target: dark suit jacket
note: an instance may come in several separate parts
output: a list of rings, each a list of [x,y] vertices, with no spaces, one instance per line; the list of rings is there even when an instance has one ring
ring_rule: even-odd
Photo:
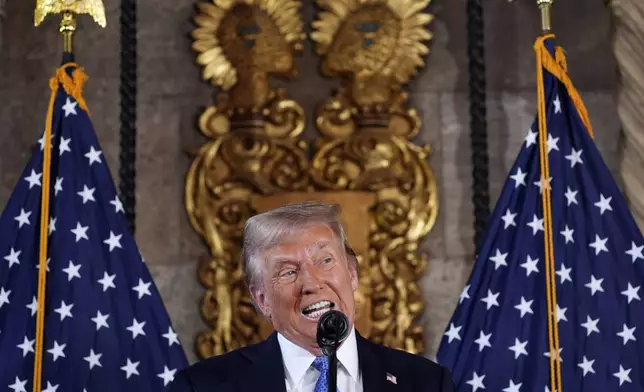
[[[281,352],[276,334],[274,331],[266,340],[258,344],[238,349],[222,355],[203,360],[177,373],[169,392],[244,392],[249,391],[286,392],[285,376]],[[454,392],[455,388],[448,370],[425,358],[372,343],[356,333],[359,363],[364,392],[406,391],[415,392]],[[387,380],[387,372],[396,377],[396,384]]]

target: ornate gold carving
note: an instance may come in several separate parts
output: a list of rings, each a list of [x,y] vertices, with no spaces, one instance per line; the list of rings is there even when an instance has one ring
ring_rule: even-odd
[[[36,26],[40,25],[48,14],[57,14],[69,12],[76,14],[88,14],[102,27],[106,27],[106,18],[104,6],[102,0],[37,0],[34,17],[34,22]]]
[[[212,329],[198,336],[198,354],[204,358],[261,340],[271,329],[255,312],[243,282],[238,256],[244,222],[253,214],[287,202],[306,200],[322,200],[341,204],[351,243],[356,250],[360,267],[360,287],[357,294],[359,331],[371,340],[416,353],[424,350],[422,328],[416,323],[424,304],[416,282],[427,265],[427,257],[418,254],[418,242],[431,230],[438,212],[436,182],[426,161],[429,147],[418,147],[409,141],[420,129],[420,120],[415,111],[404,106],[407,96],[401,87],[422,63],[420,55],[428,51],[422,42],[431,36],[422,28],[431,18],[421,11],[429,1],[394,0],[386,1],[319,1],[325,11],[315,26],[319,53],[323,54],[327,73],[344,76],[348,85],[320,108],[316,122],[324,137],[316,141],[311,159],[307,142],[300,139],[305,115],[298,104],[287,99],[283,91],[272,91],[268,86],[268,73],[293,73],[292,53],[298,49],[300,41],[286,37],[301,37],[298,23],[290,22],[291,30],[268,27],[246,29],[252,20],[259,26],[269,26],[287,18],[280,13],[293,13],[296,8],[293,1],[279,1],[279,6],[267,7],[269,1],[216,1],[215,5],[201,6],[195,45],[204,69],[204,77],[222,88],[217,104],[206,109],[199,121],[200,130],[211,140],[198,151],[188,174],[186,188],[186,205],[192,224],[210,246],[210,256],[201,261],[199,275],[207,290],[201,305],[202,314]],[[246,44],[247,34],[232,34],[240,31],[254,31],[253,42],[283,42],[270,51],[254,52],[255,44]],[[278,68],[270,59],[289,58]]]

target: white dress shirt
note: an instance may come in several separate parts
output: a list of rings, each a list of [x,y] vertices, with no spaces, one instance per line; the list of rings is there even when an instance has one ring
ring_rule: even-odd
[[[313,354],[291,342],[282,335],[278,333],[278,340],[282,355],[285,371],[286,392],[313,392],[320,374],[312,365],[315,358]],[[362,382],[362,378],[359,366],[357,346],[355,334],[355,330],[352,328],[350,334],[337,351],[338,364],[337,381],[337,385],[339,392],[363,392]]]

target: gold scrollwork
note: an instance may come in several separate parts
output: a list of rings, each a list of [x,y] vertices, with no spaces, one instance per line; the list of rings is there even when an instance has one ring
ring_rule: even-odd
[[[327,74],[343,76],[346,86],[320,107],[315,121],[324,138],[316,140],[311,159],[308,144],[299,138],[305,124],[302,108],[282,91],[269,89],[267,74],[294,74],[293,54],[301,48],[301,27],[296,0],[215,0],[201,5],[194,37],[199,63],[205,67],[203,77],[222,88],[216,104],[204,110],[198,125],[210,141],[197,151],[186,181],[186,205],[192,224],[208,244],[211,254],[200,262],[199,278],[207,290],[201,305],[201,313],[211,329],[197,338],[198,354],[204,358],[261,340],[271,329],[255,311],[244,284],[238,257],[243,225],[250,216],[273,205],[304,199],[338,200],[352,216],[348,226],[349,240],[354,241],[360,268],[360,286],[356,295],[359,331],[371,340],[418,354],[424,350],[422,328],[416,323],[424,304],[416,282],[427,266],[427,257],[418,254],[418,242],[432,229],[438,213],[436,181],[427,162],[429,147],[419,147],[409,141],[420,130],[420,120],[414,109],[406,108],[407,93],[401,87],[423,63],[420,56],[428,52],[423,42],[431,37],[424,27],[432,17],[422,12],[429,0],[318,0],[322,11],[312,33]],[[261,43],[274,43],[270,51],[255,51]]]

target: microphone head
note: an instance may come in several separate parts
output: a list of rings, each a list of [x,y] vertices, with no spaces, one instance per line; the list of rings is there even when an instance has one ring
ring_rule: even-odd
[[[335,310],[330,310],[321,316],[318,322],[317,335],[317,343],[326,357],[335,351],[337,345],[341,344],[347,337],[349,333],[349,322],[347,317],[342,312]]]

